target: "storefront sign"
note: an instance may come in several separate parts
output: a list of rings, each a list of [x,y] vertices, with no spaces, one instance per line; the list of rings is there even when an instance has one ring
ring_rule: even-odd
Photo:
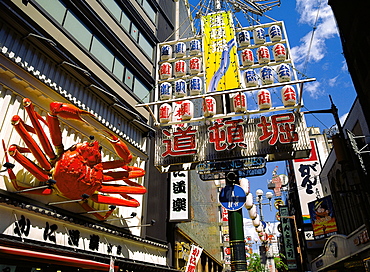
[[[319,175],[321,170],[321,165],[319,155],[317,149],[315,139],[310,141],[311,152],[309,158],[305,159],[296,159],[293,163],[294,167],[294,171],[297,182],[299,198],[300,199],[303,221],[305,223],[310,223],[310,213],[307,204],[312,201],[316,200],[318,195],[323,195],[321,184],[319,179]]]
[[[294,244],[292,225],[291,220],[293,219],[287,218],[289,215],[288,207],[286,206],[279,206],[279,210],[281,221],[282,230],[282,234],[284,242],[285,254],[287,262],[288,268],[291,269],[297,269],[296,256],[296,250]]]
[[[141,250],[138,246],[138,241],[131,241],[120,236],[101,231],[105,227],[99,227],[95,229],[85,228],[82,226],[70,223],[64,220],[58,220],[44,214],[37,214],[28,210],[22,211],[15,210],[7,207],[0,206],[1,221],[0,222],[1,235],[9,238],[7,239],[15,238],[23,240],[25,239],[39,243],[50,244],[51,247],[55,246],[71,250],[78,250],[107,255],[107,256],[120,257],[159,264],[166,265],[166,250],[158,252],[159,247],[145,247],[144,242]]]
[[[173,222],[190,221],[190,191],[188,173],[187,171],[182,171],[180,172],[172,172],[170,176],[170,216],[169,221]]]
[[[262,168],[253,169],[243,170],[236,171],[239,178],[243,178],[255,176],[261,176],[267,173],[267,168],[265,167]],[[201,174],[199,175],[200,179],[204,181],[215,180],[225,179],[225,172],[219,172],[221,173],[217,173]]]
[[[200,257],[203,249],[200,247],[193,245],[191,246],[191,250],[189,256],[189,257],[185,271],[186,272],[192,272],[196,271],[196,267]]]
[[[210,125],[188,126],[185,128],[180,127],[163,129],[158,129],[156,140],[156,151],[155,164],[161,172],[167,170],[163,168],[170,166],[169,171],[175,171],[175,169],[182,169],[183,164],[189,164],[189,170],[194,169],[199,162],[212,161],[238,160],[248,157],[263,157],[267,156],[267,161],[281,160],[307,157],[309,153],[310,145],[305,123],[301,114],[297,113],[285,113],[272,116],[268,118],[264,116],[258,118],[227,120],[216,122]]]

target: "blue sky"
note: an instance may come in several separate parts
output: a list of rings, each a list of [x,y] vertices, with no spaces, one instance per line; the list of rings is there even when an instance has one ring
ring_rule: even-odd
[[[316,78],[316,81],[304,84],[303,99],[305,107],[302,111],[325,109],[331,108],[329,97],[330,94],[338,109],[339,115],[343,121],[349,111],[356,96],[352,81],[342,52],[342,48],[335,20],[331,9],[326,0],[281,0],[281,7],[275,7],[270,11],[265,14],[277,21],[284,21],[289,41],[294,63],[299,72],[303,73],[309,78]],[[256,189],[261,188],[264,192],[268,191],[267,186],[267,182],[271,179],[273,170],[275,166],[279,166],[278,174],[284,174],[285,170],[285,162],[273,162],[268,164],[268,170],[265,176],[260,177],[250,178],[251,193],[255,194]],[[306,115],[307,126],[319,126],[321,130],[331,128],[335,123],[332,114],[318,114],[312,115]],[[275,221],[275,214],[276,210],[270,211],[266,204],[263,208],[264,216],[266,221]],[[243,21],[242,16],[238,16],[243,27],[250,26],[247,20]],[[190,6],[197,6],[200,0],[189,0]],[[271,22],[271,19],[262,16],[261,23]],[[209,0],[203,0],[204,5],[211,1]],[[315,26],[314,36],[311,34]]]

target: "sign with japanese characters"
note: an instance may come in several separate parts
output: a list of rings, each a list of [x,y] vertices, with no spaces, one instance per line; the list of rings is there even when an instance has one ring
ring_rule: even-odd
[[[296,250],[294,244],[292,225],[291,219],[292,220],[294,219],[287,218],[285,218],[289,216],[288,206],[279,206],[279,211],[281,219],[282,234],[284,243],[285,252],[285,256],[287,261],[288,269],[297,269],[296,256]]]
[[[250,158],[246,158],[235,160],[224,161],[206,162],[202,162],[197,165],[196,168],[197,173],[200,174],[218,173],[228,171],[244,170],[251,169],[257,169],[264,168],[266,165],[266,161],[264,157],[248,157]]]
[[[94,254],[102,254],[110,256],[114,258],[118,257],[159,264],[166,265],[166,250],[159,247],[145,247],[145,243],[142,244],[142,250],[138,245],[140,242],[127,239],[121,236],[104,231],[104,227],[94,229],[71,223],[63,218],[56,218],[46,215],[52,211],[47,211],[40,213],[31,212],[26,209],[18,210],[3,206],[0,206],[1,221],[0,222],[1,235],[8,239],[16,239],[32,241],[53,247],[55,246],[61,249],[65,249],[90,252]]]
[[[172,172],[170,176],[170,214],[169,221],[174,221],[178,222],[185,221],[190,221],[190,194],[189,190],[190,190],[188,175],[188,171],[180,171],[178,172]]]
[[[221,205],[226,209],[230,211],[235,211],[240,209],[244,206],[246,199],[246,194],[244,190],[238,185],[226,185],[221,191],[219,195],[219,200]]]
[[[204,16],[202,17],[203,39],[204,60],[205,64],[206,84],[206,88],[207,92],[221,91],[240,88],[239,70],[238,64],[239,62],[236,47],[235,31],[233,26],[232,13],[223,11]]]
[[[311,223],[313,228],[313,235],[315,239],[321,239],[326,238],[337,233],[337,227],[334,212],[332,201],[330,196],[326,196],[326,197],[318,199],[309,203],[308,202],[308,207],[310,214]]]
[[[196,271],[196,267],[200,257],[203,249],[200,247],[193,245],[191,246],[191,250],[190,252],[188,261],[186,267],[185,272],[192,272]]]
[[[315,139],[310,141],[311,152],[309,157],[305,159],[297,159],[293,161],[295,175],[297,183],[299,197],[301,205],[302,214],[303,222],[309,224],[311,223],[310,219],[310,215],[307,204],[312,201],[314,201],[317,197],[323,195],[321,184],[319,179],[319,175],[321,171],[321,165],[320,160],[317,149]]]
[[[190,125],[186,127],[168,127],[157,130],[155,164],[160,171],[176,171],[183,170],[186,164],[187,169],[194,169],[199,162],[210,161],[234,160],[249,157],[266,157],[268,161],[274,161],[308,157],[310,150],[310,144],[305,122],[303,116],[299,113],[282,113],[284,114],[273,115],[269,117],[263,116],[259,118],[239,119],[223,120],[207,125]]]

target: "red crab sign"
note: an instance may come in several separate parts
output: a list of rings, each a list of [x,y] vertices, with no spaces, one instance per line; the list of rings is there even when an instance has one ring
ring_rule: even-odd
[[[86,211],[95,211],[87,202],[87,198],[98,203],[121,206],[138,207],[140,203],[127,194],[146,194],[146,188],[129,179],[145,176],[145,171],[138,167],[128,165],[132,159],[132,155],[126,145],[110,132],[105,131],[112,138],[108,138],[120,160],[102,162],[101,147],[97,141],[93,141],[93,136],[90,142],[77,143],[65,150],[62,141],[62,136],[58,117],[84,122],[82,115],[93,115],[72,105],[54,101],[50,105],[50,112],[47,116],[46,120],[36,112],[30,99],[25,98],[22,103],[30,118],[32,126],[28,125],[17,115],[13,116],[11,122],[27,147],[22,147],[12,144],[7,150],[3,139],[6,162],[5,166],[15,190],[36,194],[47,195],[52,194],[54,190],[59,194],[71,200],[82,199],[79,203]],[[29,187],[20,186],[12,169],[14,165],[9,162],[8,154],[12,157],[40,181],[50,185],[33,189]],[[98,213],[93,213],[98,219],[103,220],[110,216],[114,208],[102,215]],[[31,152],[39,164],[33,162],[23,155]],[[51,143],[42,127],[41,122],[49,128]],[[113,181],[123,181],[128,185],[116,184],[108,184]],[[32,137],[33,133],[39,138],[40,147]],[[105,194],[119,194],[122,198],[110,196]]]

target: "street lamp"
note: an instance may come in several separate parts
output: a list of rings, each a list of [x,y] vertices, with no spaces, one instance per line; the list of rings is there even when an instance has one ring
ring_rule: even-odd
[[[273,198],[273,193],[269,191],[269,192],[265,193],[267,194],[265,195],[269,202],[267,203],[262,203],[263,199],[263,195],[264,193],[262,189],[257,189],[256,192],[256,200],[258,204],[260,215],[261,222],[262,221],[264,221],[262,209],[262,205],[269,205],[270,207],[270,211],[272,211],[271,199]]]

